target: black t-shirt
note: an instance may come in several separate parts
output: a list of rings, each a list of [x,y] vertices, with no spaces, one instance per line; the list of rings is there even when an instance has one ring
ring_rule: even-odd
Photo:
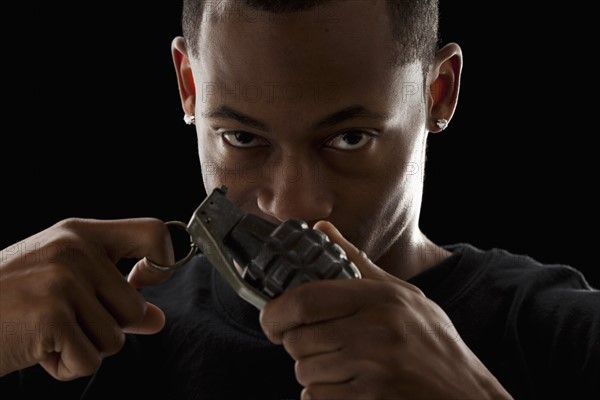
[[[484,251],[467,244],[446,246],[453,254],[447,260],[410,280],[445,311],[460,334],[460,338],[442,337],[449,330],[427,331],[419,333],[440,335],[440,340],[463,340],[516,399],[600,399],[600,291],[590,288],[581,274],[573,268],[562,265],[543,265],[526,256],[512,254],[500,249]],[[186,400],[190,399],[217,400],[230,399],[299,399],[301,388],[294,377],[294,362],[281,346],[274,345],[267,340],[258,323],[258,310],[237,296],[204,257],[200,256],[176,272],[172,279],[163,284],[142,290],[147,300],[161,307],[167,316],[167,325],[158,335],[129,335],[123,351],[105,359],[101,368],[92,376],[68,382],[54,381],[38,365],[0,378],[1,398],[37,398],[57,396],[62,399],[89,399],[133,398]]]

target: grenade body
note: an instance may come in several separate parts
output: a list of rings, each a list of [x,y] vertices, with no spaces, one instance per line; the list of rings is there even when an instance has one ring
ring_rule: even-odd
[[[291,219],[279,224],[275,224],[254,214],[245,213],[226,197],[227,188],[223,186],[214,190],[195,211],[187,227],[188,232],[195,243],[239,295],[260,309],[268,300],[276,297],[286,291],[303,283],[323,279],[347,279],[360,278],[360,273],[355,265],[347,259],[344,251],[336,244],[330,241],[324,233],[308,227],[305,222],[297,219]],[[236,264],[241,268],[242,272],[236,268]]]

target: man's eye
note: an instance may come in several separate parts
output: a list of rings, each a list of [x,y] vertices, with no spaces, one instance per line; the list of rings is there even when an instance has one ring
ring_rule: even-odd
[[[235,147],[242,148],[249,148],[266,146],[267,144],[265,139],[253,134],[245,132],[237,131],[231,131],[222,133],[222,137],[231,145]]]
[[[363,147],[370,142],[373,137],[373,135],[367,132],[361,131],[346,131],[336,136],[325,144],[329,147],[341,150],[354,150],[359,149]]]

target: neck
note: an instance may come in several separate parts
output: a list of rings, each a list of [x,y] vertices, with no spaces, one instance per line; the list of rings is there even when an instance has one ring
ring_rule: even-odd
[[[378,266],[393,275],[401,279],[407,280],[415,276],[440,263],[450,256],[450,252],[437,245],[424,235],[420,230],[416,229],[414,233],[410,235],[404,235],[381,257],[375,262]]]

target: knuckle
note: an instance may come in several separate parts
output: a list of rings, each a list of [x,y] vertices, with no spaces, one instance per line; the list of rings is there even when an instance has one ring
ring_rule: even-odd
[[[303,321],[305,317],[311,315],[311,305],[317,301],[315,291],[313,290],[314,282],[306,282],[289,291],[290,298],[290,302],[293,306],[293,316],[299,321]]]
[[[77,370],[75,374],[75,379],[80,377],[93,375],[100,367],[102,363],[102,357],[98,356],[91,356],[86,362],[82,363],[78,370]]]
[[[419,288],[415,286],[414,286],[411,288],[416,294],[417,295],[421,297],[426,297],[425,293]]]
[[[154,257],[158,259],[152,259],[155,261],[168,264],[173,262],[172,247],[172,238],[168,227],[165,222],[155,218],[144,218],[142,222],[144,227],[143,232],[143,243],[151,244],[155,251]],[[152,272],[158,272],[150,267],[147,263],[142,263],[143,270],[152,270]]]
[[[375,387],[372,382],[368,379],[360,378],[354,378],[349,381],[345,389],[349,393],[353,393],[354,398],[364,399],[366,395],[369,398],[388,398],[381,396],[381,393],[378,394],[379,388]]]
[[[55,297],[51,297],[38,304],[34,312],[35,313],[34,320],[39,322],[38,329],[47,336],[55,336],[64,337],[59,333],[63,330],[68,329],[73,320],[74,312],[67,303],[60,299]]]
[[[50,296],[51,299],[64,298],[72,289],[74,287],[79,284],[79,280],[75,276],[73,269],[63,263],[52,263],[49,267],[45,274],[41,277],[45,293]],[[52,300],[49,304],[53,304]]]
[[[300,329],[296,329],[292,328],[292,329],[287,330],[282,333],[282,343],[285,349],[291,357],[295,360],[299,360],[303,354],[304,350],[302,344],[302,335],[306,333]]]
[[[167,240],[170,236],[169,231],[167,226],[162,220],[155,218],[144,218],[143,222],[147,228],[146,232],[149,236],[151,240],[156,241]]]
[[[100,353],[104,356],[108,356],[113,355],[117,353],[124,347],[126,339],[120,327],[116,326],[109,330],[108,331],[108,337],[106,343],[103,348],[99,349]]]
[[[379,288],[379,292],[383,299],[382,304],[392,305],[390,304],[399,305],[403,307],[408,305],[407,291],[399,285],[393,282],[382,282]]]
[[[380,323],[369,326],[366,330],[370,343],[372,349],[378,348],[382,348],[382,346],[387,345],[391,343],[395,343],[402,338],[402,333],[400,327],[397,326],[397,321],[387,316],[384,315]],[[389,325],[385,323],[389,321]]]
[[[259,312],[259,322],[262,327],[271,325],[272,324],[270,318],[272,304],[269,300]]]
[[[77,231],[81,229],[85,224],[86,226],[88,222],[87,220],[83,218],[74,217],[70,217],[59,221],[56,225],[57,227],[69,231]]]
[[[361,262],[365,263],[369,263],[371,262],[369,258],[366,253],[362,250],[358,250],[358,254],[356,256],[360,263]]]
[[[30,347],[31,357],[36,360],[42,360],[50,352],[54,351],[57,343],[70,337],[71,331],[75,325],[71,317],[72,314],[67,306],[63,302],[50,300],[33,304],[33,311],[28,315],[29,321],[26,326],[28,334],[27,338],[33,346]]]
[[[83,377],[92,375],[100,368],[103,359],[100,354],[93,352],[95,353],[88,353],[80,355],[77,359],[71,360],[68,364],[64,361],[48,370],[55,379],[63,382],[70,381]]]
[[[306,366],[305,368],[306,363],[305,362],[301,360],[297,360],[295,363],[294,368],[296,378],[299,383],[303,386],[307,386],[308,384],[306,378]]]
[[[301,395],[301,400],[305,400],[316,399],[320,398],[320,392],[315,388],[311,386],[307,386],[302,390]]]
[[[308,362],[302,359],[296,361],[294,366],[296,378],[302,386],[309,386],[314,381],[314,377],[320,376],[319,371],[320,364],[313,362]]]
[[[147,306],[143,298],[140,295],[136,296],[136,300],[131,302],[129,306],[128,306],[122,310],[122,318],[119,323],[122,327],[135,325],[143,321],[146,311]]]
[[[68,260],[72,263],[79,259],[79,263],[88,256],[90,250],[86,250],[86,245],[80,236],[74,232],[70,231],[68,232],[64,232],[58,237],[40,247],[39,254],[43,261],[51,263],[56,263],[62,260]]]

